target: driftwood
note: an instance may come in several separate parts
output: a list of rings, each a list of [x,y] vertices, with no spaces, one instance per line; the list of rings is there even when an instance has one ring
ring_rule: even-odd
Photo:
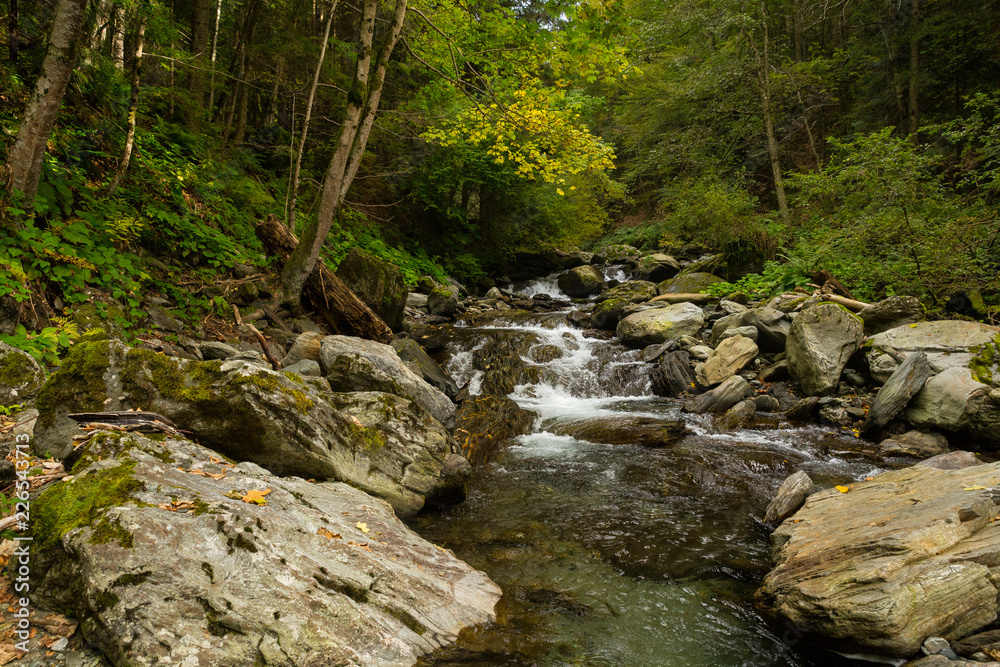
[[[824,294],[821,292],[816,295],[825,300],[842,305],[853,311],[858,312],[867,308],[870,304],[836,295],[837,294]]]
[[[173,428],[177,428],[170,419],[157,413],[145,411],[120,411],[117,412],[83,413],[69,414],[69,418],[80,424],[99,423],[122,427],[152,425],[150,428],[157,428],[157,423]]]
[[[388,344],[392,337],[391,329],[332,272],[320,260],[306,281],[303,295],[337,333],[369,339]],[[286,261],[298,243],[298,238],[273,215],[256,226],[256,234],[268,251]]]
[[[667,293],[653,298],[649,301],[659,303],[666,302],[672,304],[685,302],[696,303],[706,303],[718,299],[718,297],[714,297],[708,294],[700,293]]]
[[[281,364],[272,353],[268,345],[266,340],[257,328],[251,324],[245,324],[244,326],[253,334],[262,348],[265,356],[275,372],[282,368]]]
[[[831,294],[836,294],[851,300],[855,300],[854,295],[828,271],[824,269],[816,273],[811,276],[812,280],[819,286],[824,295]]]

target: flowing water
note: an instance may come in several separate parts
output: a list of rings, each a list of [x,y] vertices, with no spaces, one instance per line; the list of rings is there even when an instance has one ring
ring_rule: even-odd
[[[722,667],[751,666],[833,666],[853,664],[845,658],[807,646],[796,627],[770,623],[756,612],[752,596],[769,567],[769,532],[760,522],[772,493],[789,473],[805,469],[820,487],[857,480],[880,471],[884,464],[853,437],[818,428],[789,428],[777,421],[726,434],[714,433],[710,418],[680,413],[680,401],[651,396],[648,366],[615,341],[595,340],[566,325],[564,312],[456,329],[446,354],[446,369],[477,394],[483,376],[475,364],[476,352],[497,336],[521,341],[526,364],[538,367],[537,383],[517,385],[510,396],[522,407],[539,413],[535,428],[474,473],[467,502],[439,512],[421,514],[411,524],[420,534],[489,574],[504,591],[495,624],[465,632],[456,646],[428,656],[421,665],[573,665]],[[691,433],[665,448],[625,444],[636,440],[637,426],[684,419]],[[537,365],[532,352],[545,346],[557,347],[563,356]],[[554,276],[523,287],[524,293],[556,292]]]

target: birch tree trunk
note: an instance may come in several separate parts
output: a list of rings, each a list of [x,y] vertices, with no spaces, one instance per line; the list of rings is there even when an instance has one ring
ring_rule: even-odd
[[[215,97],[215,81],[218,38],[220,25],[222,0],[217,0],[215,11],[215,21],[212,33],[210,61],[211,73],[208,110],[208,116],[211,118],[214,113]]]
[[[749,41],[754,52],[758,86],[761,99],[761,106],[765,132],[780,216],[784,222],[788,222],[789,216],[778,147],[773,122],[771,105],[770,52],[769,34],[767,22],[768,18],[764,1],[760,1],[760,13],[763,30],[763,50],[761,51],[751,37]]]
[[[8,167],[9,171],[8,190],[12,193],[20,193],[25,210],[31,211],[40,178],[47,143],[57,118],[60,105],[74,68],[75,58],[75,47],[82,35],[83,20],[86,13],[87,0],[59,0],[54,17],[46,56],[20,125],[17,137],[9,155]]]
[[[146,19],[145,11],[141,10],[136,39],[136,46],[132,71],[130,103],[127,121],[127,135],[122,160],[108,190],[109,195],[113,194],[127,171],[133,149],[136,126],[136,118],[138,106],[140,86],[141,66],[143,54]]]
[[[124,44],[125,22],[125,10],[120,3],[115,3],[112,8],[110,32],[111,37],[110,44],[110,53],[112,61],[116,69],[120,70],[124,70]]]
[[[301,136],[295,158],[295,162],[289,186],[289,194],[286,198],[288,205],[286,209],[286,224],[290,230],[295,230],[295,209],[297,201],[297,189],[299,185],[302,158],[306,141],[312,110],[329,40],[332,23],[337,0],[333,0],[326,23],[317,64],[306,105]]]
[[[192,17],[191,55],[193,60],[189,75],[188,86],[191,97],[188,109],[188,125],[193,127],[196,123],[204,104],[204,71],[206,67],[209,32],[209,19],[211,7],[211,0],[195,0]]]
[[[914,143],[918,143],[919,115],[920,57],[921,29],[920,0],[912,0],[910,48],[909,90],[908,101],[908,131]]]
[[[317,264],[322,246],[355,176],[370,133],[379,102],[388,61],[399,38],[406,12],[407,0],[396,0],[394,16],[378,55],[374,77],[371,72],[374,29],[377,0],[365,0],[359,32],[357,65],[353,82],[347,97],[347,108],[334,153],[325,177],[316,219],[306,226],[302,237],[282,271],[282,288],[287,301],[300,301],[304,283]]]

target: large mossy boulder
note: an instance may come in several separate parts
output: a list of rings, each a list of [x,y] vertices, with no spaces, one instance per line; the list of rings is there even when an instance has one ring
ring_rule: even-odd
[[[459,309],[458,289],[450,288],[446,288],[442,287],[433,289],[428,295],[427,300],[427,310],[433,315],[444,317],[451,317],[457,313]]]
[[[49,377],[37,400],[39,410],[34,443],[36,451],[64,458],[74,453],[72,437],[78,432],[68,413],[139,408],[163,414],[202,443],[234,459],[260,464],[275,474],[343,481],[389,501],[402,517],[422,509],[426,499],[462,483],[468,471],[459,470],[450,459],[460,457],[458,446],[443,425],[417,403],[390,393],[331,394],[324,381],[266,369],[240,360],[201,362],[168,357],[148,350],[127,347],[118,341],[98,340],[77,343],[58,372]]]
[[[655,284],[674,277],[680,272],[681,268],[680,264],[674,257],[661,253],[653,253],[655,254],[645,256],[639,260],[633,272],[634,278],[641,281],[651,281]]]
[[[611,244],[599,249],[592,257],[591,263],[597,265],[611,265],[620,264],[631,261],[636,261],[642,256],[642,252],[633,246],[625,244]]]
[[[724,282],[724,280],[710,273],[702,272],[685,272],[673,278],[660,282],[658,286],[659,295],[670,294],[686,294],[703,292],[712,284]]]
[[[880,382],[886,382],[905,355],[917,350],[925,351],[932,373],[939,373],[949,368],[962,367],[971,369],[976,380],[985,384],[1000,385],[1000,328],[975,322],[952,320],[912,323],[888,330],[873,336],[866,345],[868,349],[867,356],[873,378]]]
[[[844,653],[863,653],[902,658],[916,655],[927,636],[956,640],[994,622],[998,616],[998,590],[995,569],[1000,548],[1000,506],[995,489],[1000,483],[1000,463],[946,471],[923,465],[878,474],[870,481],[853,483],[847,493],[833,488],[810,495],[801,509],[773,533],[775,568],[765,577],[759,596],[770,608],[802,634],[829,644]]]
[[[45,380],[45,372],[35,359],[25,352],[0,341],[0,406],[7,406],[19,404],[34,399]]]
[[[631,302],[624,298],[615,297],[603,300],[595,306],[591,313],[591,325],[593,328],[610,331],[615,331],[618,324],[625,315],[626,308],[630,306]]]
[[[402,273],[397,266],[379,258],[370,253],[356,247],[351,249],[346,257],[342,260],[337,269],[337,276],[394,331],[400,330],[408,293]]]
[[[657,285],[652,282],[641,280],[634,280],[621,283],[609,289],[604,290],[594,301],[598,304],[611,299],[622,299],[629,303],[642,303],[650,300],[657,296]]]
[[[461,629],[491,620],[501,591],[484,575],[410,531],[387,504],[343,483],[276,477],[251,462],[234,465],[215,452],[185,439],[144,437],[137,434],[100,433],[84,444],[72,481],[58,483],[44,490],[32,506],[32,601],[67,612],[78,619],[84,638],[117,665],[209,665],[220,667],[259,665],[410,665],[426,652],[454,641]]]
[[[455,407],[446,394],[431,385],[407,367],[393,348],[388,345],[349,336],[328,336],[322,340],[320,352],[320,363],[322,371],[334,392],[374,391],[394,394],[415,402],[449,429],[454,425]]]
[[[560,289],[567,295],[574,298],[580,298],[600,294],[605,288],[606,284],[603,275],[600,270],[590,265],[583,265],[571,269],[560,275],[557,282]]]
[[[789,372],[807,395],[823,395],[831,393],[837,386],[842,372],[848,361],[863,341],[863,323],[861,319],[837,304],[825,303],[803,311],[792,322],[786,344]]]
[[[631,347],[642,347],[679,339],[685,336],[695,336],[704,326],[705,320],[704,311],[696,305],[687,302],[641,311],[627,316],[618,323],[616,333],[622,343]]]

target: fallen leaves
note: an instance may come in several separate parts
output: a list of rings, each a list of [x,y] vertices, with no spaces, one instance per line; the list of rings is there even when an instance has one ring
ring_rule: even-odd
[[[194,469],[188,470],[178,467],[177,470],[181,472],[209,478],[218,480],[223,478],[227,475],[224,473],[211,473],[201,470]]]
[[[181,501],[175,500],[170,503],[159,503],[157,506],[158,508],[173,512],[192,512],[196,510],[197,506],[195,502],[187,500]]]
[[[357,522],[357,527],[362,533],[366,533],[370,532],[370,530],[367,526],[367,522]]]
[[[342,539],[341,535],[337,533],[334,533],[324,527],[322,527],[317,530],[317,534],[325,537],[328,539]]]
[[[844,494],[848,493],[850,491],[851,487],[850,485],[846,486],[838,485],[834,488],[841,493]]]
[[[972,491],[985,490],[988,488],[987,487],[980,485],[973,485],[971,486],[964,487],[965,492],[966,491]]]
[[[267,489],[261,490],[255,489],[251,489],[240,499],[246,503],[255,504],[259,506],[266,505],[267,503],[265,496],[271,493],[272,489]]]

